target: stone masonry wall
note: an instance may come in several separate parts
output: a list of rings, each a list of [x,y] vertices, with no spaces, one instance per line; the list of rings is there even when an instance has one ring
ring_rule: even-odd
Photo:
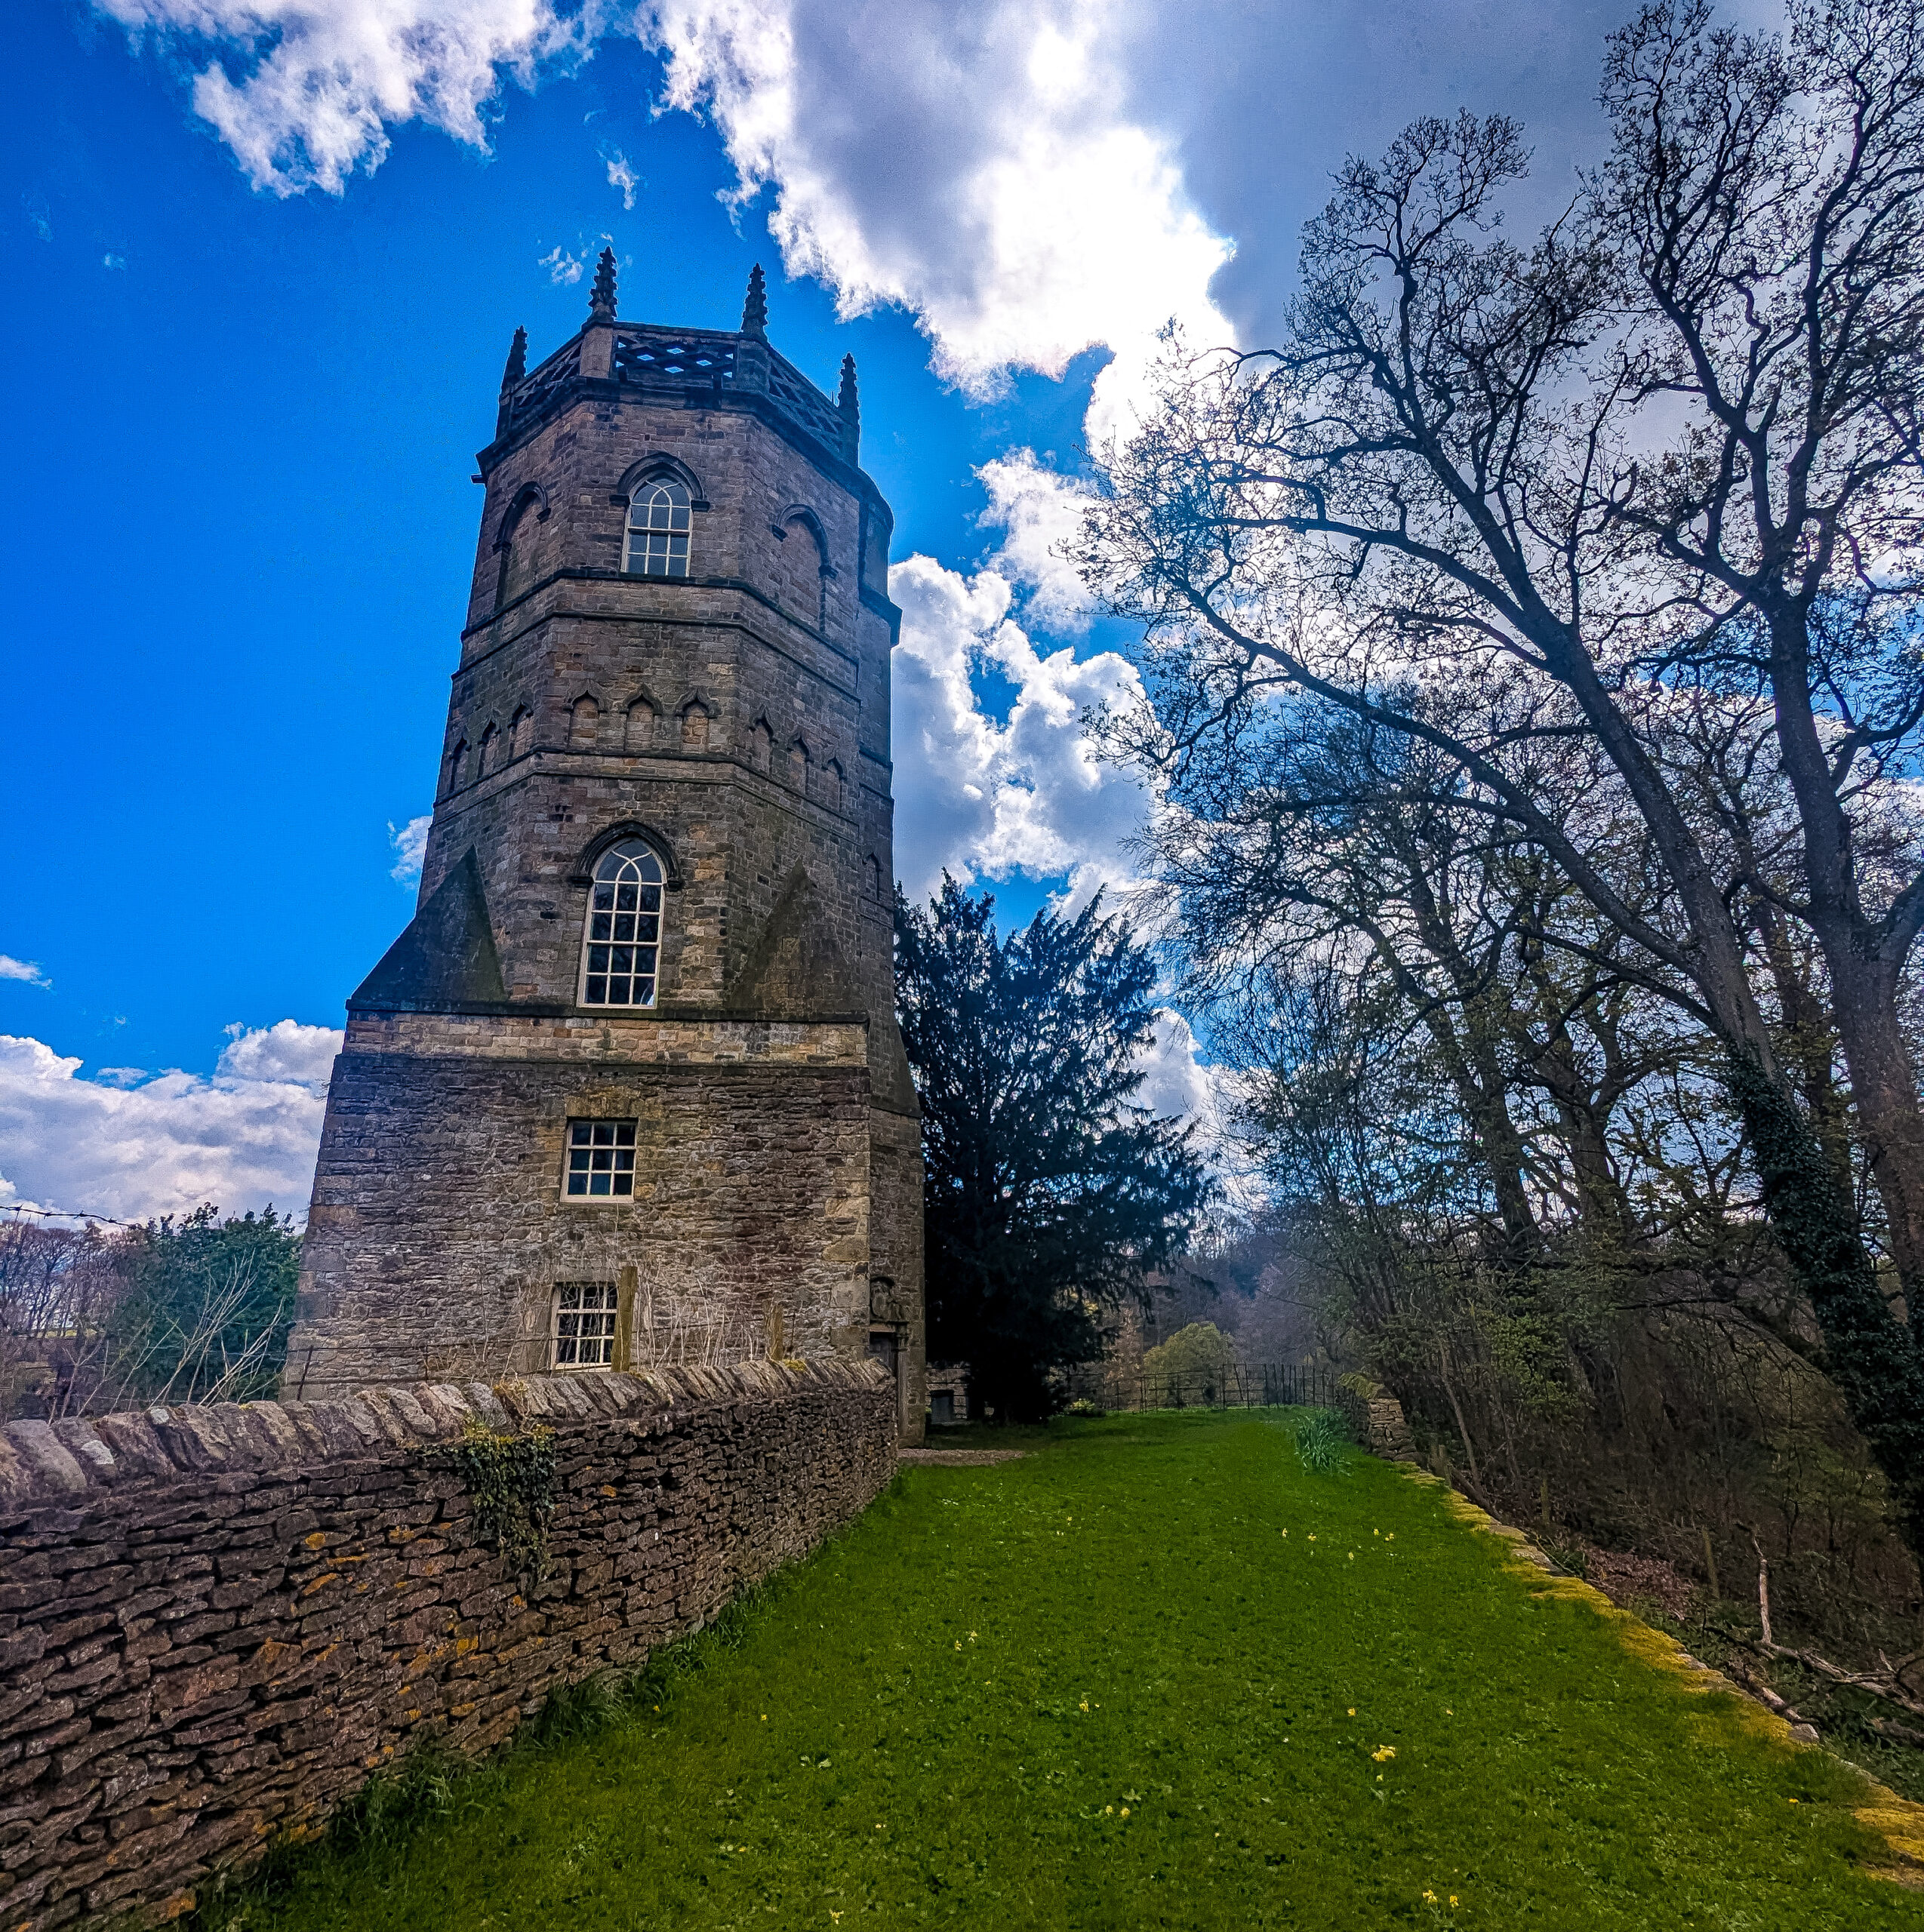
[[[491,1379],[547,1368],[551,1294],[559,1281],[613,1282],[633,1263],[664,1319],[700,1315],[719,1324],[699,1352],[729,1360],[770,1336],[777,1310],[783,1352],[862,1354],[869,1312],[870,1109],[860,1029],[787,1029],[790,1041],[762,1042],[753,1059],[627,1060],[623,1048],[638,1041],[674,1048],[654,1020],[591,1023],[575,1030],[604,1044],[605,1060],[562,1056],[572,1022],[491,1018],[481,1026],[494,1052],[460,1057],[408,1051],[460,1029],[439,1016],[352,1017],[349,1045],[335,1064],[303,1260],[306,1278],[284,1386],[308,1398],[383,1380]],[[633,1200],[583,1203],[562,1195],[568,1117],[634,1118],[638,1157]],[[839,1066],[820,1037],[843,1035]],[[826,1063],[778,1057],[820,1051]]]
[[[212,1872],[245,1859],[276,1832],[311,1832],[376,1768],[430,1738],[466,1755],[498,1745],[553,1686],[642,1656],[706,1621],[740,1589],[797,1558],[862,1510],[894,1470],[895,1392],[872,1363],[750,1366],[369,1390],[340,1404],[260,1403],[7,1426],[0,1433],[0,1926],[21,1932],[130,1912],[148,1924],[185,1912]],[[480,1537],[451,1446],[476,1421],[496,1430],[539,1424],[555,1429],[559,1475],[544,1578],[516,1577]]]

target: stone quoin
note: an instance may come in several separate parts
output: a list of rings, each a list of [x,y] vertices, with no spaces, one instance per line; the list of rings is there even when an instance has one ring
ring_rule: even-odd
[[[414,918],[354,995],[328,1097],[284,1389],[291,1399],[332,1399],[365,1385],[806,1355],[878,1356],[895,1379],[904,1438],[919,1440],[925,1408],[918,1108],[894,1014],[889,659],[900,617],[886,591],[891,512],[859,464],[859,405],[852,358],[832,401],[771,346],[759,269],[737,331],[674,330],[617,320],[614,258],[605,251],[584,328],[531,371],[518,331],[503,378],[494,439],[477,459],[485,503]]]

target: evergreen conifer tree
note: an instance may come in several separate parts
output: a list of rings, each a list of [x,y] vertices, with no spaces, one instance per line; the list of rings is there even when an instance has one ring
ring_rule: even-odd
[[[897,992],[902,1030],[922,1107],[929,1357],[970,1364],[972,1394],[1008,1420],[1039,1420],[1055,1405],[1057,1371],[1101,1354],[1106,1312],[1143,1291],[1146,1276],[1179,1254],[1211,1198],[1214,1186],[1193,1143],[1194,1125],[1156,1116],[1135,1102],[1156,1015],[1154,961],[1124,924],[1104,914],[1101,894],[1073,918],[1043,910],[1024,929],[998,937],[991,894],[970,895],[947,877],[925,911],[898,897],[896,931]]]

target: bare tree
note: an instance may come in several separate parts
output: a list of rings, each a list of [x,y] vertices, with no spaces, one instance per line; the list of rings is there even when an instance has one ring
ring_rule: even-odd
[[[1519,128],[1504,117],[1416,122],[1380,162],[1347,161],[1329,205],[1305,232],[1301,287],[1284,344],[1260,355],[1172,358],[1159,411],[1106,462],[1111,490],[1086,531],[1082,561],[1118,609],[1150,624],[1151,675],[1189,698],[1165,718],[1162,756],[1177,760],[1257,685],[1278,681],[1444,752],[1466,774],[1461,804],[1534,843],[1633,948],[1652,985],[1684,1001],[1719,1041],[1773,1229],[1822,1329],[1829,1369],[1913,1521],[1924,1506],[1924,1357],[1878,1278],[1847,1178],[1827,1155],[1775,1038],[1737,902],[1746,886],[1721,832],[1710,837],[1661,752],[1674,696],[1662,667],[1695,663],[1738,637],[1745,613],[1776,623],[1734,578],[1713,601],[1708,566],[1656,530],[1653,475],[1701,469],[1712,401],[1666,374],[1664,328],[1676,328],[1639,268],[1640,235],[1622,205],[1640,140],[1669,153],[1664,95],[1617,77],[1695,61],[1713,40],[1701,11],[1655,7],[1615,41],[1605,99],[1619,128],[1617,163],[1526,251],[1501,233],[1501,195],[1528,168]],[[1802,15],[1781,63],[1786,98],[1773,121],[1787,173],[1772,216],[1821,262],[1843,195],[1866,235],[1895,235],[1908,220],[1910,109],[1861,110],[1826,46],[1877,45],[1892,103],[1915,103],[1918,72],[1913,0],[1848,0],[1835,31]],[[1811,475],[1890,424],[1882,467],[1824,497],[1834,539],[1799,580],[1813,623],[1846,565],[1882,589],[1916,466],[1903,454],[1917,361],[1901,327],[1886,349],[1905,368],[1862,405],[1812,414],[1813,444],[1781,460]],[[1550,808],[1516,748],[1579,729],[1595,741],[1638,817],[1674,918],[1653,919]],[[1901,691],[1876,711],[1842,709],[1818,657],[1788,654],[1775,706],[1809,712],[1833,806],[1847,812],[1852,761],[1895,759],[1915,707]],[[1914,936],[1911,906],[1924,890],[1907,886],[1887,909],[1885,950],[1857,971],[1825,945],[1833,1013],[1870,998]],[[1439,722],[1410,698],[1443,682],[1502,699]],[[1863,392],[1873,304],[1842,303],[1856,345],[1840,360]],[[1836,848],[1793,772],[1806,862]],[[1701,526],[1673,517],[1709,544],[1732,528],[1721,498],[1699,489]],[[1901,1137],[1877,1146],[1879,1180],[1902,1170]],[[1744,300],[1739,289],[1704,297],[1728,326]],[[1901,250],[1881,260],[1900,285],[1921,266]],[[1724,229],[1726,257],[1746,247],[1742,208]],[[1701,138],[1721,139],[1706,79]],[[1815,526],[1799,518],[1794,546],[1809,550]]]
[[[1647,656],[1651,675],[1707,669],[1766,697],[1801,827],[1805,890],[1796,908],[1821,944],[1854,1100],[1886,1211],[1890,1245],[1908,1296],[1924,1295],[1924,1117],[1897,1007],[1901,974],[1924,921],[1924,872],[1913,862],[1882,877],[1862,850],[1867,780],[1910,767],[1924,712],[1924,670],[1914,638],[1924,366],[1924,17],[1914,0],[1795,6],[1788,42],[1713,29],[1705,0],[1664,0],[1611,41],[1602,93],[1615,132],[1612,157],[1591,185],[1588,217],[1625,272],[1631,318],[1619,366],[1627,402],[1687,409],[1685,434],[1621,479],[1615,518],[1670,566],[1681,598],[1668,648]]]

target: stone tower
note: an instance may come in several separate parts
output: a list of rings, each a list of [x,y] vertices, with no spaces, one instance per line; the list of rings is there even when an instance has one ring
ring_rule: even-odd
[[[477,459],[486,500],[415,917],[354,995],[328,1097],[285,1386],[306,1398],[369,1383],[809,1353],[879,1354],[895,1367],[906,1434],[919,1435],[923,1407],[920,1158],[916,1103],[893,1013],[890,659],[900,615],[886,594],[891,512],[858,463],[859,415],[852,359],[832,402],[770,346],[759,268],[738,331],[675,330],[617,320],[614,258],[604,252],[586,326],[530,372],[519,331],[503,379],[494,439]]]

